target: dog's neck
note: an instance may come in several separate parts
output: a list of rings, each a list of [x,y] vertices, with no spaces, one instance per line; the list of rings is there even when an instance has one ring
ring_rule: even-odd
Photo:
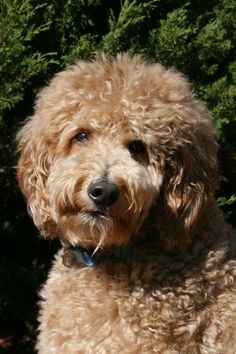
[[[130,244],[125,246],[109,249],[108,250],[100,249],[96,250],[92,249],[87,249],[77,246],[68,246],[64,247],[63,260],[63,265],[70,267],[75,263],[78,263],[90,267],[97,265],[105,259],[114,262],[118,262],[122,261],[130,256],[135,246],[134,244]]]

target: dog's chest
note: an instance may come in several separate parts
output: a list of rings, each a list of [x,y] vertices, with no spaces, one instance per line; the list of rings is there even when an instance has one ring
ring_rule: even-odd
[[[221,305],[218,310],[216,300],[213,296],[214,279],[206,281],[202,273],[187,267],[183,262],[173,261],[163,257],[158,262],[151,255],[143,260],[137,253],[136,257],[120,263],[104,262],[100,265],[92,268],[80,266],[72,268],[64,268],[59,258],[53,269],[42,294],[46,301],[42,303],[41,321],[48,324],[48,330],[52,337],[56,338],[56,333],[70,333],[71,339],[65,339],[64,348],[76,339],[78,352],[87,342],[92,349],[91,353],[99,352],[98,349],[101,342],[106,349],[105,353],[119,352],[126,353],[152,352],[165,353],[164,349],[171,346],[174,350],[167,353],[177,353],[180,347],[183,353],[196,349],[197,342],[201,342],[205,331],[209,331],[214,316],[214,326],[221,319],[226,316],[225,307]],[[214,306],[219,313],[213,315],[211,310]]]

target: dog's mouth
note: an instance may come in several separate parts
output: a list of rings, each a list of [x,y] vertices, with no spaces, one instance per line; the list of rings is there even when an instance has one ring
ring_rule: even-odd
[[[82,208],[80,212],[85,215],[89,216],[95,219],[103,218],[107,218],[109,217],[108,212],[107,210],[103,209],[92,209]]]
[[[107,211],[106,213],[104,210],[93,210],[89,212],[88,212],[91,217],[96,218],[108,217]]]

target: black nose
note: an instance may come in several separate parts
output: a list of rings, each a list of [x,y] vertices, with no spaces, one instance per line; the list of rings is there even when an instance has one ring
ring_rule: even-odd
[[[90,198],[97,206],[102,207],[107,207],[113,204],[117,201],[119,196],[119,192],[118,188],[115,183],[112,183],[105,180],[99,180],[94,182],[93,182],[89,185],[88,190],[88,194]]]

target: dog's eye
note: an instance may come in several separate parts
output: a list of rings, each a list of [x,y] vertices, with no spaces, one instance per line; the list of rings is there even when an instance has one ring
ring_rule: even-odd
[[[87,131],[80,131],[80,132],[76,134],[73,140],[76,142],[84,143],[85,142],[89,139],[89,132]]]
[[[135,140],[130,142],[129,143],[127,147],[129,151],[132,155],[137,155],[146,153],[146,147],[144,143],[141,141],[139,140]]]

